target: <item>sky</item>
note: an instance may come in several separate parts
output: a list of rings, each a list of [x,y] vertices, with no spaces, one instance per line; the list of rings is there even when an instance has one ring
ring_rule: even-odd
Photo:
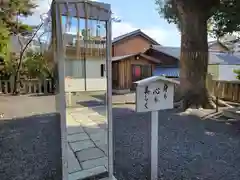
[[[112,24],[112,32],[113,38],[135,30],[140,29],[149,36],[154,39],[162,45],[167,46],[171,46],[180,47],[180,34],[175,24],[168,24],[166,20],[161,17],[156,10],[156,6],[154,2],[156,0],[97,0],[106,3],[111,4],[111,8],[114,15],[120,18],[121,22]],[[40,15],[48,12],[52,0],[36,0],[39,7],[35,11],[35,12],[32,16],[22,21],[31,25],[36,25],[40,23]]]

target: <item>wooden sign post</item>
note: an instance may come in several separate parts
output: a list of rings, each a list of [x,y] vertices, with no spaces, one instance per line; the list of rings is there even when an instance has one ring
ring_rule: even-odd
[[[178,83],[177,81],[166,78],[159,76],[155,76],[135,82],[137,84],[136,91],[136,111],[139,112],[151,112],[151,180],[157,180],[158,178],[158,117],[158,111],[161,110],[171,109],[175,106],[173,105],[174,91],[174,84]]]

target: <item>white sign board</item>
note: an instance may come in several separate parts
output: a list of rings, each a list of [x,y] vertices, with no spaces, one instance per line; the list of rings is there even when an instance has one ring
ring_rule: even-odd
[[[140,85],[140,83],[137,87],[136,92],[136,111],[139,112],[158,111],[158,110],[171,109],[173,108],[174,86],[174,84],[170,82],[164,81],[162,81],[158,80],[160,81],[151,82],[148,84]]]
[[[159,119],[158,112],[159,110],[170,109],[172,109],[174,105],[173,106],[174,90],[174,84],[179,84],[179,82],[174,80],[159,76],[152,76],[154,77],[147,78],[136,82],[137,86],[136,93],[136,111],[139,112],[146,112],[151,111],[151,180],[157,180],[158,178],[158,117]]]

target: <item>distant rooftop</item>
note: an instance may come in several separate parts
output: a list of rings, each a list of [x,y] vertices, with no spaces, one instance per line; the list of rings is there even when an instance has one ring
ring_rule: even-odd
[[[156,50],[157,51],[161,52],[173,57],[178,59],[180,58],[181,50],[179,47],[174,47],[164,46],[152,45],[152,49]]]
[[[114,38],[112,44],[113,42],[113,44],[118,42],[127,38],[136,36],[140,35],[147,39],[155,45],[159,45],[159,43],[146,34],[144,33],[139,29],[136,30],[131,32],[130,32],[120,36]]]
[[[240,65],[240,54],[235,53],[237,54],[225,53],[215,52],[209,51],[209,64],[217,64],[234,65]],[[179,47],[175,47],[157,46],[152,46],[152,49],[154,49],[158,51],[168,55],[174,57],[178,59],[180,59],[181,49]]]

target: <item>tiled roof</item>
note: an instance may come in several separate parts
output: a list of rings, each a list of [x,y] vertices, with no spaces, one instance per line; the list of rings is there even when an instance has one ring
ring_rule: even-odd
[[[239,65],[240,63],[240,55],[238,54],[223,53],[213,52],[209,52],[209,64],[222,64],[235,65]],[[179,47],[172,47],[156,46],[152,46],[152,49],[156,50],[163,53],[176,58],[179,59],[180,59],[180,55],[181,51]]]
[[[159,43],[144,33],[139,29],[136,30],[117,37],[113,39],[112,44],[113,42],[113,44],[118,42],[126,38],[133,36],[141,35],[150,41],[155,45],[159,45]]]
[[[138,55],[148,60],[157,64],[160,64],[161,62],[161,61],[150,56],[148,56],[142,53],[134,53],[136,54],[131,54],[127,55],[119,56],[112,57],[112,61],[118,61],[123,60],[130,57]]]
[[[179,75],[180,69],[178,68],[174,68],[170,67],[168,68],[160,67],[156,67],[156,68],[153,73],[154,76],[159,76],[174,77],[179,77]]]
[[[163,53],[178,59],[180,58],[180,55],[181,51],[179,47],[172,47],[164,46],[152,45],[152,49],[153,49],[155,50]]]
[[[218,44],[220,46],[224,49],[226,50],[224,51],[229,51],[229,48],[219,41],[213,41],[208,43],[208,47],[211,48],[213,46]]]
[[[214,64],[229,65],[240,65],[240,56],[226,53],[209,53],[209,64]]]
[[[131,57],[140,53],[134,53],[136,54],[131,54],[127,55],[119,56],[112,57],[112,61],[119,61],[129,57]]]

